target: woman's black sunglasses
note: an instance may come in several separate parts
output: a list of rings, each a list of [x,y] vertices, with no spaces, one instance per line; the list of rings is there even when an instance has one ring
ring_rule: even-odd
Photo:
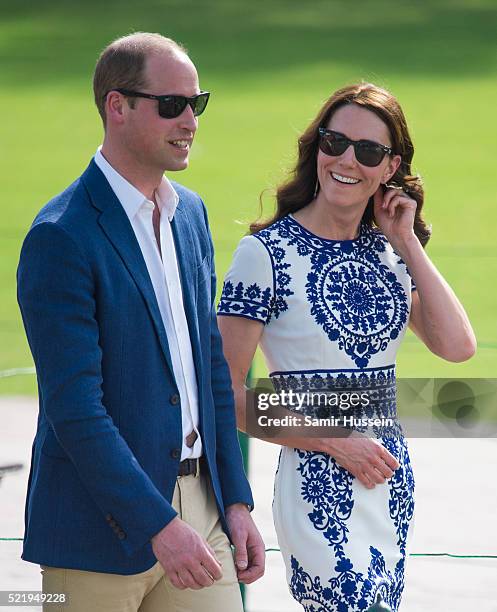
[[[354,149],[356,160],[363,165],[369,167],[374,167],[379,165],[386,154],[390,155],[394,154],[392,148],[386,146],[369,140],[361,140],[355,141],[351,140],[341,133],[319,127],[319,148],[324,154],[332,156],[340,156],[352,145]]]
[[[154,95],[121,88],[116,88],[114,90],[128,97],[138,97],[156,100],[158,101],[158,114],[163,118],[171,119],[179,116],[189,103],[195,117],[203,113],[207,105],[209,99],[210,93],[205,91],[191,97],[179,95]]]

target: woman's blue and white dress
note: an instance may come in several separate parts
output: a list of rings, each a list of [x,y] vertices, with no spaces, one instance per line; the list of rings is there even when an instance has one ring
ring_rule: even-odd
[[[341,388],[362,384],[380,390],[380,407],[384,414],[395,412],[395,364],[397,351],[408,324],[413,284],[405,265],[379,230],[362,225],[358,239],[339,241],[323,239],[308,231],[289,214],[267,228],[241,240],[226,278],[218,310],[219,315],[236,316],[261,321],[265,326],[260,344],[271,376],[280,388],[305,389],[331,388],[337,380]],[[402,435],[384,435],[380,430],[376,438],[399,460],[400,466],[388,482],[369,490],[327,454],[283,447],[276,476],[273,509],[276,532],[285,563],[290,591],[307,612],[352,612],[365,610],[375,601],[377,592],[396,612],[402,595],[409,529],[414,510],[414,482],[406,443]]]

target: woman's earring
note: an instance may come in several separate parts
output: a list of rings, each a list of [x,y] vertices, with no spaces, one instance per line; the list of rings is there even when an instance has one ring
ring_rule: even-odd
[[[313,196],[314,199],[316,197],[319,191],[320,186],[319,183],[319,179],[317,179],[316,182],[315,188]]]

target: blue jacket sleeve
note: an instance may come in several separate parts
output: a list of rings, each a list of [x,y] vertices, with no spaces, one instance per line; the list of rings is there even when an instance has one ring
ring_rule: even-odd
[[[117,518],[127,535],[121,542],[125,552],[130,555],[143,546],[172,519],[176,516],[176,512],[155,486],[138,462],[103,405],[102,394],[101,349],[99,345],[99,327],[96,315],[94,278],[87,259],[67,231],[55,223],[45,222],[33,226],[23,244],[18,271],[18,299],[24,324],[37,372],[41,401],[47,419],[59,443],[72,461],[83,484],[104,516],[110,514]]]

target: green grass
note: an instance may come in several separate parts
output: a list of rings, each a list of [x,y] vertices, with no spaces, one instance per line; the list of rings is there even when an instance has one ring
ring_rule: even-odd
[[[218,275],[221,279],[248,221],[257,216],[259,193],[281,181],[294,158],[296,139],[326,97],[339,86],[362,78],[390,87],[402,102],[416,144],[415,167],[424,177],[426,189],[425,213],[434,230],[428,253],[464,302],[477,333],[480,350],[470,362],[453,365],[434,357],[409,333],[399,355],[399,373],[404,376],[495,377],[497,360],[496,290],[497,258],[494,245],[497,219],[494,182],[495,146],[497,139],[494,107],[497,96],[497,4],[489,1],[348,2],[280,0],[271,2],[228,0],[207,3],[197,0],[128,2],[87,0],[83,3],[42,0],[36,3],[26,1],[0,2],[0,58],[2,123],[0,127],[3,204],[0,219],[0,370],[32,364],[17,308],[15,294],[15,270],[22,239],[39,207],[82,172],[103,136],[91,92],[91,77],[97,54],[113,37],[135,30],[159,31],[185,43],[198,67],[202,87],[212,91],[212,100],[201,122],[189,170],[173,177],[201,193],[208,205],[217,254]],[[0,394],[35,393],[35,376],[0,379]],[[274,205],[269,194],[265,198],[266,212]],[[264,373],[263,363],[257,359],[256,374]]]

